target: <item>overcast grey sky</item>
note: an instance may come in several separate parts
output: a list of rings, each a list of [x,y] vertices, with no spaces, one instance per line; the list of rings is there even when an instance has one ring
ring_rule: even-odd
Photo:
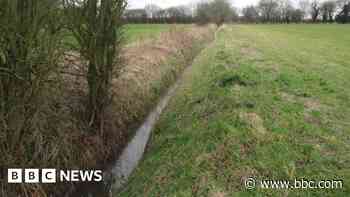
[[[155,4],[163,8],[165,8],[173,6],[184,5],[188,5],[194,2],[197,2],[201,0],[128,0],[129,4],[129,8],[142,8],[147,4],[151,4],[149,3]],[[248,5],[256,4],[259,1],[257,0],[231,0],[232,3],[235,7],[242,8]]]

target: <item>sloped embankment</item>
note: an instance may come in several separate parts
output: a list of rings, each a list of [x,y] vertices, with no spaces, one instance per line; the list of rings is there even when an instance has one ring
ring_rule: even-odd
[[[213,39],[215,27],[212,26],[208,27],[193,27],[184,31],[183,28],[173,28],[168,32],[162,33],[158,39],[148,40],[147,41],[134,43],[125,48],[123,52],[127,67],[122,70],[122,74],[113,81],[114,86],[113,88],[115,95],[114,111],[116,112],[117,125],[121,128],[127,129],[130,125],[136,122],[142,121],[145,116],[156,103],[161,94],[174,82],[179,74],[183,71],[186,66],[190,64],[194,58],[205,45]]]
[[[111,106],[105,119],[104,130],[89,133],[89,123],[83,119],[86,94],[86,76],[87,72],[82,65],[78,52],[67,52],[62,63],[50,80],[47,90],[40,101],[41,110],[31,122],[33,127],[26,129],[30,132],[20,134],[23,141],[14,143],[19,146],[8,146],[15,139],[8,135],[0,134],[0,141],[2,145],[0,151],[2,156],[0,160],[1,167],[8,168],[44,168],[69,169],[100,169],[110,162],[116,159],[134,133],[134,128],[142,122],[148,112],[157,102],[163,91],[172,84],[185,67],[190,64],[195,55],[209,42],[213,39],[215,27],[174,27],[168,32],[164,32],[157,38],[131,44],[124,48],[122,57],[125,61],[125,65],[113,81],[113,89],[114,95]],[[45,184],[8,184],[0,182],[0,196],[27,196],[31,197],[60,196],[65,196],[68,190],[72,191],[76,188],[84,190],[82,186],[69,183]]]
[[[80,160],[75,161],[79,166],[83,166],[89,168],[102,168],[108,163],[116,159],[131,137],[133,136],[137,126],[143,121],[150,110],[156,105],[158,100],[165,90],[174,83],[179,74],[189,65],[197,54],[203,49],[205,45],[213,40],[216,27],[212,26],[202,27],[192,26],[190,27],[173,27],[170,31],[162,33],[158,38],[135,42],[125,47],[122,52],[122,58],[125,64],[120,73],[113,81],[113,91],[114,95],[111,107],[109,113],[108,122],[103,133],[87,136],[84,134],[78,138],[80,141],[77,146],[80,146],[79,155]],[[80,88],[72,88],[78,90],[84,89],[85,84],[75,78],[76,84]],[[83,92],[72,91],[71,95],[77,95],[84,94]],[[72,78],[66,81],[72,82]]]

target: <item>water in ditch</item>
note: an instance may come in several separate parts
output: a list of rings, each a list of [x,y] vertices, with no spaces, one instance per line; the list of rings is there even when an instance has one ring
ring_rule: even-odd
[[[143,156],[150,137],[153,129],[159,118],[162,113],[168,104],[170,100],[174,95],[182,80],[181,76],[176,82],[167,92],[160,100],[156,107],[151,112],[147,117],[141,126],[137,129],[136,134],[133,139],[129,142],[127,146],[123,151],[116,163],[105,170],[103,177],[104,177],[104,181],[100,183],[91,185],[88,184],[83,186],[82,188],[74,192],[67,194],[66,197],[72,197],[81,196],[93,197],[97,196],[102,197],[110,197],[114,194],[118,192],[123,185],[127,182],[129,177],[138,165]]]
[[[141,126],[137,131],[135,136],[129,143],[122,153],[114,167],[111,169],[110,174],[114,179],[114,183],[112,186],[113,191],[117,191],[121,186],[126,183],[128,178],[136,167],[138,166],[139,162],[142,158],[152,131],[160,116],[172,97],[175,93],[180,83],[181,79],[179,79],[168,91],[161,99],[156,107],[148,116],[144,122]]]

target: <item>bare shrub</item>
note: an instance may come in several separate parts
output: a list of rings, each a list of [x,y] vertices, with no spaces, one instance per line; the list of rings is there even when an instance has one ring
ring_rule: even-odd
[[[64,119],[65,109],[60,104],[59,92],[61,88],[60,83],[60,78],[57,72],[57,67],[61,54],[61,31],[62,24],[59,16],[60,12],[58,1],[48,0],[1,0],[0,5],[0,138],[1,150],[0,167],[20,168],[41,167],[60,164],[59,160],[64,158],[58,156],[69,155],[70,152],[59,148],[60,143],[66,139],[58,128],[64,127],[59,123]],[[16,194],[23,194],[23,196],[31,196],[35,195],[44,196],[48,189],[38,185],[8,185],[2,180],[0,187],[0,196],[19,196]]]
[[[120,66],[119,51],[121,47],[122,35],[122,24],[121,17],[126,6],[126,1],[122,0],[67,0],[64,4],[67,14],[69,23],[68,27],[78,42],[80,54],[86,61],[87,75],[86,79],[88,86],[88,91],[86,109],[86,116],[91,132],[99,131],[103,136],[105,121],[106,111],[111,102],[111,94],[110,90],[112,77]]]

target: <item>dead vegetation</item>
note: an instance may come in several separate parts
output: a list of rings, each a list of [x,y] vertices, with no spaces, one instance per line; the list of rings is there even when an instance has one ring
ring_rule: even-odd
[[[214,197],[226,197],[227,195],[227,193],[220,191],[215,191],[211,192],[209,196]]]
[[[103,136],[97,135],[88,135],[77,130],[72,133],[75,140],[67,143],[74,143],[76,147],[74,149],[80,155],[74,163],[78,166],[85,166],[89,168],[101,167],[114,157],[118,155],[129,139],[133,134],[133,130],[144,118],[149,110],[156,104],[157,100],[165,89],[172,83],[185,67],[189,65],[195,56],[200,51],[204,44],[210,42],[213,38],[215,27],[212,26],[208,27],[193,27],[184,31],[182,29],[174,27],[168,32],[162,33],[159,38],[136,43],[128,46],[122,51],[122,56],[125,66],[121,71],[119,76],[112,79],[113,102],[109,110],[110,117],[106,117],[109,121]],[[66,57],[66,61],[72,62],[71,73],[64,75],[66,86],[70,86],[70,91],[65,93],[69,105],[75,112],[72,116],[78,119],[79,111],[76,110],[82,109],[81,102],[82,95],[86,94],[85,90],[87,85],[82,76],[86,75],[86,71],[79,68],[80,57],[75,55],[74,59],[71,55]],[[78,125],[77,128],[85,128],[87,125]]]
[[[159,38],[138,42],[123,49],[122,56],[125,66],[118,75],[114,75],[111,87],[113,94],[111,107],[107,109],[107,116],[103,118],[106,122],[102,133],[87,132],[90,128],[82,116],[87,102],[88,86],[86,79],[88,71],[84,65],[86,60],[76,51],[66,51],[59,61],[57,73],[48,75],[50,80],[57,79],[58,83],[48,83],[42,100],[38,100],[37,105],[42,107],[30,121],[35,123],[21,135],[21,139],[25,139],[25,143],[15,142],[16,138],[7,132],[0,132],[0,141],[5,147],[0,149],[1,157],[1,167],[36,168],[54,167],[58,169],[90,169],[103,168],[105,164],[116,158],[133,133],[133,130],[144,118],[147,113],[153,106],[162,93],[176,78],[186,66],[190,64],[193,59],[204,46],[214,38],[215,26],[199,27],[194,26],[185,30],[174,26],[171,31],[162,33]],[[0,184],[0,196],[23,194],[25,196],[62,196],[72,185],[57,184],[53,185],[8,185]],[[14,126],[19,124],[12,118]]]
[[[263,120],[258,114],[254,113],[245,113],[241,112],[239,116],[243,121],[247,122],[247,123],[251,128],[254,135],[258,136],[265,135],[267,132],[266,127],[265,129]]]
[[[213,35],[214,27],[198,27],[185,31],[174,28],[170,32],[162,33],[158,39],[149,41],[128,47],[123,52],[127,66],[122,70],[120,77],[113,80],[113,88],[115,95],[116,101],[114,106],[117,118],[118,124],[128,125],[128,122],[138,120],[145,115],[149,108],[159,96],[164,88],[168,87],[176,78],[179,73],[187,66],[199,51],[202,44],[211,40]]]
[[[292,103],[296,103],[300,102],[303,104],[304,108],[304,120],[309,123],[312,124],[317,125],[321,125],[322,123],[322,119],[321,121],[320,117],[316,117],[311,113],[316,112],[320,112],[325,111],[329,108],[325,105],[321,104],[318,100],[313,98],[301,97],[297,96],[284,92],[283,92],[279,94],[283,100]]]

